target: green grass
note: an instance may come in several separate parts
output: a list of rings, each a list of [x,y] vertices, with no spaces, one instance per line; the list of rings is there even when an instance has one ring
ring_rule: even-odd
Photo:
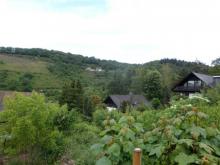
[[[42,61],[38,59],[30,59],[22,57],[18,57],[13,55],[8,55],[0,54],[0,59],[1,63],[0,66],[0,70],[4,70],[20,72],[40,73],[46,73],[48,74],[49,72],[47,68],[48,64],[47,62]]]
[[[9,82],[13,82],[19,79],[19,76],[25,73],[31,73],[33,76],[32,84],[34,89],[53,88],[62,88],[62,84],[63,84],[62,80],[55,75],[50,73],[49,69],[48,71],[48,65],[51,63],[42,60],[38,58],[27,58],[23,56],[18,56],[10,55],[0,54],[0,62],[1,60],[0,67],[0,72],[7,72],[7,77],[2,81]]]

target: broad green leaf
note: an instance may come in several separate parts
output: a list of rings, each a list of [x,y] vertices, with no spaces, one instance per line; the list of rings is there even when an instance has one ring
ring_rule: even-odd
[[[199,137],[200,135],[205,138],[206,138],[206,130],[202,128],[197,126],[192,126],[194,127],[190,128],[190,131],[191,135],[194,135]]]
[[[119,124],[127,122],[127,117],[125,116],[121,117],[119,120]]]
[[[92,153],[93,151],[95,155],[98,155],[101,151],[102,153],[103,147],[105,145],[101,144],[95,144],[91,146]]]
[[[215,149],[215,154],[219,156],[220,156],[220,148],[215,146],[213,146],[214,151]]]
[[[134,123],[133,125],[137,131],[138,132],[139,132],[143,131],[143,127],[141,123]]]
[[[129,141],[123,144],[123,151],[128,153],[132,153],[135,147],[134,146],[132,142]]]
[[[108,153],[115,156],[115,157],[119,157],[120,155],[120,149],[121,149],[119,144],[115,143],[111,145],[108,149]]]
[[[208,137],[212,137],[217,135],[217,133],[216,128],[211,127],[207,127],[206,129],[207,135]]]
[[[126,133],[125,136],[128,140],[129,139],[134,140],[135,138],[135,134],[132,130],[128,128]]]
[[[165,147],[161,145],[160,145],[156,147],[152,147],[151,152],[150,150],[149,156],[156,155],[158,159],[160,157],[164,151]]]
[[[187,165],[193,163],[195,163],[197,160],[197,156],[195,155],[186,155],[186,154],[182,152],[183,153],[179,153],[175,158],[175,162],[176,162],[180,165]]]
[[[207,153],[211,154],[214,150],[208,145],[204,143],[200,142],[199,145],[200,148],[204,149]]]
[[[111,142],[113,137],[108,135],[105,135],[101,140],[101,142],[105,144],[109,144]]]
[[[96,165],[112,165],[112,163],[108,158],[104,156],[105,157],[103,157],[96,161]]]
[[[191,139],[182,139],[178,140],[178,143],[181,144],[185,144],[189,147],[192,146],[193,142],[193,140]]]

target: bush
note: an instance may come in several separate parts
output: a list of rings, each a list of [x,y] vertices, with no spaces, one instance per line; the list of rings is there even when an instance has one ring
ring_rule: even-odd
[[[157,98],[153,98],[151,102],[152,103],[152,107],[155,109],[159,109],[161,107],[161,103],[159,99]]]
[[[135,109],[140,112],[142,112],[147,111],[153,109],[151,107],[147,105],[142,104],[140,105],[136,108]]]
[[[206,90],[208,91],[203,91],[203,94],[209,99],[211,104],[218,105],[220,102],[220,84],[218,85],[214,88]]]
[[[137,111],[133,111],[128,114],[124,114],[118,122],[108,117],[104,122],[105,130],[100,133],[101,137],[98,143],[94,144],[91,148],[93,152],[97,154],[97,164],[130,164],[134,147],[138,147],[142,149],[143,153],[142,159],[144,164],[159,164],[163,165],[171,164],[169,165],[180,164],[184,165],[191,164],[220,164],[220,131],[218,126],[219,122],[219,108],[215,107],[211,108],[206,105],[207,109],[206,110],[203,104],[203,110],[201,111],[190,103],[197,104],[199,103],[197,101],[189,99],[180,99],[182,100],[172,102],[171,107],[161,111],[146,111],[143,113]],[[209,110],[213,110],[208,113],[213,114],[210,119],[204,112]]]
[[[142,124],[138,123],[136,123],[134,117],[126,115],[124,115],[124,117],[123,115],[117,123],[114,119],[109,118],[104,121],[105,129],[104,131],[100,133],[102,137],[99,143],[95,144],[91,147],[92,153],[93,151],[96,155],[96,159],[97,158],[96,164],[130,164],[132,160],[131,161],[133,149],[136,147],[140,147],[143,148],[143,141],[141,138],[141,134],[143,133],[143,129]]]
[[[60,109],[64,112],[64,111],[68,111],[65,108],[60,108],[57,104],[46,103],[44,96],[34,92],[30,96],[26,96],[19,94],[15,94],[15,96],[11,98],[7,98],[4,103],[5,107],[4,111],[0,113],[0,122],[3,123],[1,128],[0,137],[1,137],[0,141],[2,148],[2,154],[11,155],[15,155],[28,154],[28,161],[35,160],[31,158],[39,154],[39,159],[43,160],[48,164],[53,162],[57,160],[61,155],[64,150],[64,138],[62,133],[58,130],[56,125],[54,125],[54,120],[55,116],[57,116]]]
[[[60,130],[58,131],[63,131],[67,133],[72,129],[73,129],[74,125],[77,123],[82,121],[81,113],[80,115],[79,112],[75,110],[69,111],[67,111],[67,107],[66,106],[62,106],[64,107],[61,107],[57,114],[55,115],[54,120],[54,125]]]
[[[108,115],[108,111],[104,109],[97,109],[93,114],[93,120],[97,126],[102,127],[103,125],[103,121],[105,120]]]
[[[89,149],[92,144],[96,143],[98,139],[98,135],[100,131],[97,127],[94,126],[89,123],[82,122],[75,125],[72,131],[71,136],[69,136],[68,141],[66,148],[67,149],[65,154],[70,158],[74,160],[77,165],[90,165],[94,164],[94,163],[95,158],[93,154]]]

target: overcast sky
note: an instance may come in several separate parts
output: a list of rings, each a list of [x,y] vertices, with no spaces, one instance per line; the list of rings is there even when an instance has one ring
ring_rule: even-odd
[[[220,0],[0,0],[0,46],[6,46],[30,48],[34,47],[59,50],[88,56],[92,56],[103,59],[108,59],[131,63],[143,63],[154,60],[164,58],[175,58],[190,61],[194,61],[197,59],[209,65],[213,59],[220,57]]]

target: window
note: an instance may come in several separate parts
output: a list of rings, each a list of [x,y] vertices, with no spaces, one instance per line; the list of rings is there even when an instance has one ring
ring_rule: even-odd
[[[188,87],[194,87],[194,85],[195,81],[190,80],[189,82],[188,80]]]
[[[201,87],[202,83],[199,79],[198,81],[195,81],[195,87]]]

